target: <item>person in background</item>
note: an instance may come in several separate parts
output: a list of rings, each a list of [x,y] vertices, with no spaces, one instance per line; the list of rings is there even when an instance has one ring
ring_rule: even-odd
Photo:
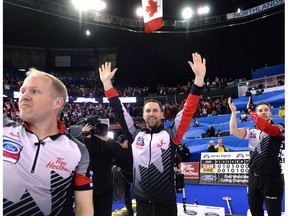
[[[186,144],[184,144],[181,151],[182,159],[183,157],[183,162],[189,162],[191,157],[191,154],[189,149]]]
[[[215,144],[213,140],[210,140],[209,142],[207,151],[210,152],[217,152],[215,148]]]
[[[218,130],[215,135],[217,137],[221,137],[222,135],[222,131],[220,130]]]
[[[193,127],[199,127],[199,124],[196,117],[194,119]]]
[[[123,195],[127,211],[126,214],[128,216],[133,216],[134,212],[132,206],[132,201],[131,194],[130,189],[131,191],[131,185],[133,178],[133,163],[132,150],[131,146],[129,142],[128,136],[121,134],[117,139],[117,141],[124,150],[125,154],[121,157],[118,156],[114,161],[114,165],[117,166],[124,183],[124,185],[120,185],[114,186],[114,190],[116,189],[123,190]],[[116,188],[117,186],[123,188]]]
[[[280,106],[278,113],[278,116],[282,118],[285,118],[285,105],[281,105],[283,106]]]
[[[247,122],[248,120],[248,116],[245,111],[246,110],[242,110],[240,117],[240,121],[243,122]]]
[[[93,216],[92,188],[93,189],[91,172],[89,166],[89,154],[84,144],[64,132],[64,126],[63,122],[57,120],[59,115],[65,104],[67,97],[67,90],[64,84],[57,78],[47,73],[32,68],[25,74],[27,75],[20,89],[21,95],[19,99],[19,105],[20,117],[23,122],[19,124],[5,121],[3,131],[3,215],[42,215]],[[73,203],[75,203],[75,208],[73,211]]]
[[[285,131],[284,124],[276,124],[271,119],[272,114],[271,111],[271,105],[265,102],[259,102],[255,108],[250,96],[247,106],[247,111],[254,122],[256,126],[252,128],[238,128],[236,118],[236,107],[232,102],[230,97],[228,103],[231,111],[230,126],[230,134],[242,139],[249,139],[249,150],[250,156],[248,180],[248,202],[252,216],[264,216],[263,204],[265,203],[268,214],[268,216],[281,216],[281,208],[283,193],[283,189],[284,183],[281,174],[282,170],[279,160],[281,153],[281,146],[285,138]]]
[[[213,126],[208,126],[208,130],[207,128],[206,133],[207,133],[209,137],[215,137],[215,130]]]
[[[229,150],[222,142],[222,138],[220,138],[218,139],[218,143],[215,147],[215,150],[219,152],[228,152]]]
[[[245,96],[249,97],[252,96],[252,93],[250,89],[248,89],[245,94]]]
[[[111,216],[113,200],[113,194],[112,173],[113,161],[114,157],[117,158],[121,158],[125,153],[121,146],[115,141],[108,136],[108,125],[106,120],[99,120],[94,126],[89,123],[85,124],[81,131],[82,135],[82,141],[86,146],[89,152],[90,158],[90,165],[93,172],[93,196],[94,216]]]
[[[150,215],[163,216],[176,216],[177,212],[176,195],[174,181],[174,169],[176,148],[182,139],[184,134],[189,126],[197,107],[204,84],[204,79],[206,72],[206,59],[201,57],[198,53],[192,53],[192,60],[188,62],[195,75],[194,83],[183,107],[177,114],[171,127],[164,128],[161,120],[163,116],[162,109],[162,105],[159,101],[152,99],[145,101],[143,109],[143,118],[146,124],[146,128],[140,128],[135,125],[133,120],[123,105],[122,105],[117,93],[112,84],[112,79],[118,69],[111,70],[111,62],[107,62],[99,68],[100,78],[103,84],[106,96],[107,96],[116,116],[119,121],[123,131],[126,131],[131,134],[134,140],[132,144],[133,162],[133,196],[136,200],[136,208],[137,216],[146,216]]]

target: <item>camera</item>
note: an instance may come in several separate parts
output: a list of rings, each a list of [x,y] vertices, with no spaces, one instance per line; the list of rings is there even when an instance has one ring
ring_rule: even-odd
[[[69,133],[73,136],[78,139],[81,139],[82,135],[86,136],[91,135],[107,136],[108,130],[109,119],[99,119],[99,117],[97,116],[90,116],[80,121],[75,125],[72,125],[69,129]],[[89,131],[81,131],[85,124],[89,124],[93,126],[93,127],[94,128]]]

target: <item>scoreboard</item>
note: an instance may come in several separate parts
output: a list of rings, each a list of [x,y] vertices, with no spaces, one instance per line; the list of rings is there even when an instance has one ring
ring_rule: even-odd
[[[247,185],[248,181],[249,164],[250,158],[249,151],[245,151],[241,152],[211,152],[201,153],[200,170],[200,177],[199,184],[214,184],[237,185]],[[285,154],[282,150],[281,157],[281,163],[285,163]]]

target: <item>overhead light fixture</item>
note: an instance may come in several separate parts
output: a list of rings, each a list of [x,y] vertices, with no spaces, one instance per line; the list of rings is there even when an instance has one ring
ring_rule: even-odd
[[[143,8],[141,7],[139,7],[136,11],[137,16],[142,17],[143,15]]]
[[[90,36],[91,34],[92,33],[88,30],[86,30],[85,34],[86,32],[86,36]]]
[[[198,8],[198,11],[197,11],[199,15],[208,14],[208,13],[210,9],[208,6],[206,6]]]
[[[77,10],[82,11],[94,10],[98,11],[102,10],[106,8],[106,3],[100,0],[72,0],[72,2],[74,6]]]
[[[183,9],[182,13],[182,17],[185,19],[190,19],[192,17],[193,13],[192,9],[188,7],[184,9]]]

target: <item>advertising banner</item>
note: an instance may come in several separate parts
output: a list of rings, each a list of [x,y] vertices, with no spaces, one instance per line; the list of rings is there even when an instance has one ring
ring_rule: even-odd
[[[199,179],[199,162],[181,162],[179,167],[181,171],[182,174],[184,174],[184,178],[187,179]]]
[[[225,216],[225,208],[221,207],[210,206],[196,205],[190,204],[186,204],[185,209],[184,211],[183,204],[181,203],[177,203],[177,208],[178,212],[177,215],[180,216],[192,215],[207,216]]]

